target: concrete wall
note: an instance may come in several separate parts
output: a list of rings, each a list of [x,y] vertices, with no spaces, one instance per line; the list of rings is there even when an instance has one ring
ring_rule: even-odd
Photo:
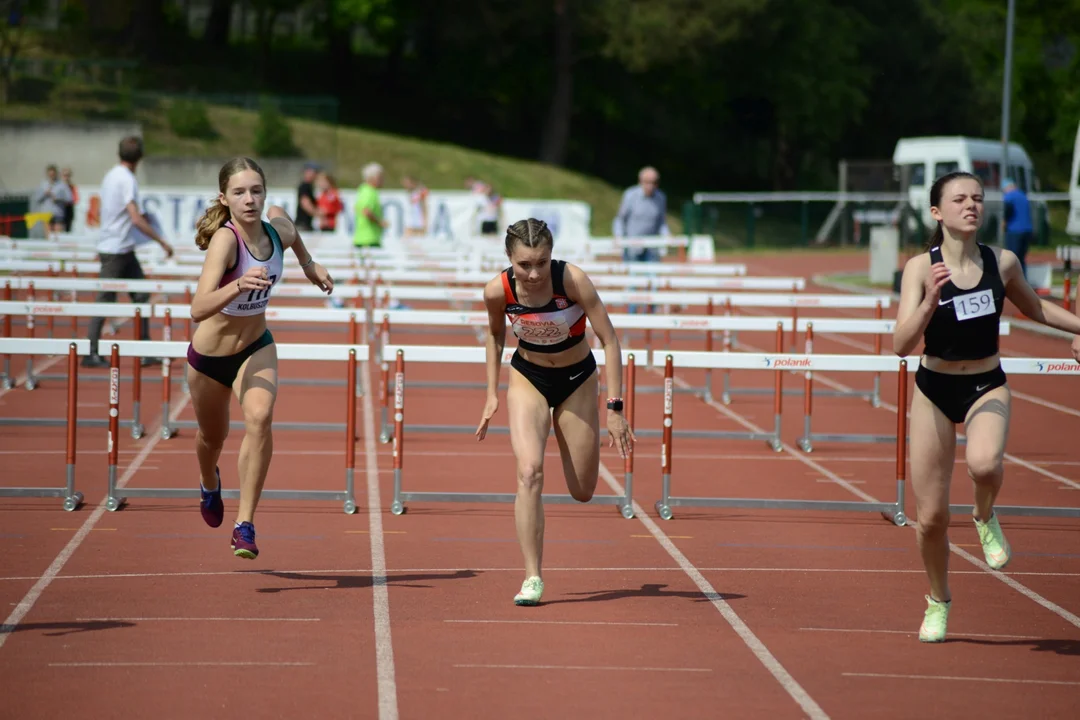
[[[67,166],[73,169],[73,179],[76,184],[99,185],[103,174],[116,163],[119,142],[125,135],[142,135],[140,124],[132,122],[105,122],[83,123],[2,121],[0,125],[0,192],[25,193],[35,188],[45,178],[45,167],[51,163],[61,168]]]
[[[230,158],[224,157],[212,158],[159,157],[150,155],[146,157],[140,165],[138,175],[141,187],[191,187],[204,188],[212,194],[217,191],[217,179],[220,168]],[[299,184],[305,159],[266,159],[254,158],[262,168],[267,177],[267,185],[274,187],[293,187]]]
[[[118,142],[127,135],[143,135],[140,123],[96,122],[81,123],[0,121],[0,193],[20,194],[32,191],[44,178],[45,168],[50,162],[60,167],[72,167],[75,185],[98,186],[104,174],[118,162]],[[228,158],[162,157],[148,154],[140,164],[136,172],[141,187],[196,187],[216,191],[218,171]],[[300,181],[304,159],[256,159],[266,174],[269,185],[275,187],[295,187]]]

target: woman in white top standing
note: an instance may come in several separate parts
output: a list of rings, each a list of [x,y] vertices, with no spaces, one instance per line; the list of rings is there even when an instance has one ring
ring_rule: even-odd
[[[265,312],[273,288],[283,277],[284,251],[291,248],[309,281],[330,294],[334,282],[322,265],[315,263],[283,209],[273,206],[268,212],[269,223],[262,220],[266,196],[265,174],[250,158],[238,157],[227,162],[219,172],[219,194],[197,223],[196,245],[207,254],[191,307],[191,318],[199,323],[188,349],[188,384],[197,421],[196,450],[201,476],[201,513],[208,526],[219,527],[225,517],[217,462],[229,430],[229,406],[234,393],[243,411],[246,432],[237,461],[241,496],[231,542],[235,556],[253,560],[258,555],[253,518],[272,456],[272,415],[277,392],[277,355],[273,337],[266,325]]]

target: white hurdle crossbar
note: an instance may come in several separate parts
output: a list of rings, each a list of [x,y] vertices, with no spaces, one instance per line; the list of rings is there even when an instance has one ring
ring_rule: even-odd
[[[482,364],[486,363],[486,348],[413,345],[384,345],[381,352],[381,359],[385,366],[394,361],[394,403],[393,432],[394,484],[391,512],[398,516],[406,511],[406,503],[410,501],[445,502],[512,503],[517,495],[510,493],[430,492],[403,490],[403,472],[406,432],[451,433],[473,433],[476,427],[469,425],[442,425],[422,424],[408,425],[404,424],[405,396],[405,363]],[[624,463],[624,495],[594,495],[587,504],[614,505],[626,519],[633,518],[633,461],[631,453]],[[626,371],[624,380],[627,408],[624,412],[632,428],[635,367],[636,356],[643,357],[647,365],[648,355],[640,351],[624,349],[621,354]],[[575,504],[580,502],[567,494],[552,494],[544,493],[541,500],[546,504]],[[598,373],[602,372],[606,358],[603,350],[593,349]],[[502,365],[507,366],[515,350],[511,348],[503,350]],[[488,433],[508,433],[508,427],[488,427]]]
[[[875,356],[814,354],[716,353],[673,351],[662,355],[658,353],[652,356],[652,367],[664,367],[665,389],[674,385],[674,368],[729,368],[774,372],[778,378],[786,371],[896,372],[898,376],[896,452],[896,500],[892,502],[831,501],[752,498],[682,497],[671,495],[674,426],[673,419],[674,393],[665,391],[663,425],[661,498],[654,505],[661,518],[668,520],[674,517],[671,508],[677,506],[838,511],[865,511],[878,512],[898,526],[906,524],[904,497],[907,454],[908,373],[919,366],[920,357]],[[1002,358],[1001,365],[1006,374],[1080,375],[1080,364],[1071,358]],[[1058,517],[1080,517],[1080,508],[996,505],[995,510],[1004,514]],[[950,511],[970,513],[972,505],[950,505]]]
[[[261,496],[268,499],[342,501],[345,513],[352,514],[356,509],[354,489],[356,430],[356,381],[359,363],[368,357],[369,346],[360,344],[317,344],[288,343],[275,345],[279,359],[341,362],[347,366],[346,419],[345,423],[274,423],[275,429],[344,430],[346,438],[345,457],[345,491],[264,489]],[[180,341],[115,341],[110,344],[108,435],[108,492],[105,508],[113,512],[124,505],[127,497],[184,498],[199,498],[199,488],[153,488],[117,487],[117,475],[120,416],[120,357],[159,357],[164,359],[163,370],[168,381],[170,360],[186,356],[187,343]],[[65,509],[74,509],[83,498],[73,491],[75,453],[77,356],[89,352],[89,341],[81,339],[0,338],[0,353],[19,355],[67,354],[69,361],[69,384],[67,420],[69,477],[65,496]],[[58,496],[58,490],[28,488],[0,488],[0,496]],[[169,401],[166,393],[162,411],[162,438],[174,437],[176,424],[169,424]],[[224,489],[223,498],[239,499],[239,490]]]

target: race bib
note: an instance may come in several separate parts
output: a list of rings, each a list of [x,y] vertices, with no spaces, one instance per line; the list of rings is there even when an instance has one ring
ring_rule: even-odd
[[[962,321],[994,314],[996,310],[995,302],[991,290],[987,289],[982,291],[954,297],[953,301],[955,313],[958,321]]]
[[[520,318],[515,322],[517,338],[538,345],[553,345],[565,340],[569,335],[569,327],[564,319],[539,321]]]

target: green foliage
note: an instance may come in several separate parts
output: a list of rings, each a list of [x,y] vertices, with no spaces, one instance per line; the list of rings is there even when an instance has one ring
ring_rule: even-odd
[[[273,101],[269,99],[264,99],[261,105],[255,130],[254,141],[254,151],[261,157],[298,157],[300,153],[293,140],[292,129]]]
[[[205,103],[195,99],[179,98],[171,102],[167,111],[167,118],[170,128],[178,137],[205,140],[212,140],[219,136],[210,120]]]

